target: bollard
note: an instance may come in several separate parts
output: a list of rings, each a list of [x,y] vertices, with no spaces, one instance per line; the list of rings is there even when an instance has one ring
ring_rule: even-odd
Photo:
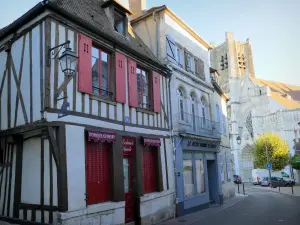
[[[245,196],[245,191],[244,184],[243,182],[243,193]]]
[[[280,191],[280,186],[278,187],[279,189],[279,193]]]
[[[238,193],[240,193],[239,186],[239,182],[238,185]]]
[[[292,184],[291,187],[293,196],[294,195],[293,186]]]

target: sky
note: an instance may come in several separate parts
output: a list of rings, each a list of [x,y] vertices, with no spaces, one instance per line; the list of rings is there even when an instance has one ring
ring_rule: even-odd
[[[187,0],[183,1],[179,0],[147,0],[147,8],[162,5],[166,5],[174,12],[188,25],[192,28],[209,43],[214,41],[217,45],[225,41],[225,32],[233,32],[236,40],[244,41],[248,38],[251,40],[256,77],[263,79],[283,82],[291,84],[300,85],[300,73],[297,67],[300,63],[300,0],[251,0],[247,1],[243,0]],[[38,0],[1,0],[0,15],[0,27],[6,26],[22,15],[40,1]]]

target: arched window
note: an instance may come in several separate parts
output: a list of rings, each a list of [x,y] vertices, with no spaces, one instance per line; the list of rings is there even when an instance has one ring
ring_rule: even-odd
[[[179,111],[179,119],[183,121],[185,120],[185,114],[184,110],[185,106],[185,93],[182,87],[179,87],[177,90],[178,97]]]
[[[195,93],[193,91],[190,95],[191,103],[191,113],[192,121],[193,131],[196,131],[196,120],[197,114],[196,99],[197,98]]]
[[[207,121],[209,118],[208,103],[205,97],[203,95],[201,98],[201,112],[202,122],[202,126],[203,128],[207,128],[207,127],[209,124],[209,122]]]

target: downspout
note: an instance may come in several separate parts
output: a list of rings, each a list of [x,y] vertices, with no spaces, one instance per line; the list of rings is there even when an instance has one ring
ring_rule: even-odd
[[[156,15],[159,10],[160,10],[162,9],[158,9],[154,11],[153,12],[152,14],[153,18],[154,22],[155,20],[156,28],[156,56],[158,59],[159,55],[159,39],[158,41],[159,37],[159,24],[156,19]]]

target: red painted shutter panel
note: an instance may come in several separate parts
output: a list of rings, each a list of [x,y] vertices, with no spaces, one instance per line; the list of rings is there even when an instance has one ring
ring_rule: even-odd
[[[161,98],[160,94],[161,96],[160,89],[160,81],[161,75],[155,72],[153,72],[153,94],[154,108],[154,112],[160,113],[158,112],[160,112],[161,104]]]
[[[155,161],[156,151],[151,147],[144,147],[143,156],[143,179],[144,189],[144,193],[151,193],[156,191],[157,182],[156,175]]]
[[[116,52],[115,62],[116,70],[116,101],[122,103],[126,103],[126,69],[125,67],[126,57],[122,54],[118,52]]]
[[[136,62],[128,58],[128,88],[129,102],[129,106],[136,107],[138,106],[138,101],[137,84],[136,66]]]
[[[85,36],[81,34],[79,34],[78,49],[78,53],[79,57],[78,62],[78,91],[90,94],[92,94],[92,39]]]

